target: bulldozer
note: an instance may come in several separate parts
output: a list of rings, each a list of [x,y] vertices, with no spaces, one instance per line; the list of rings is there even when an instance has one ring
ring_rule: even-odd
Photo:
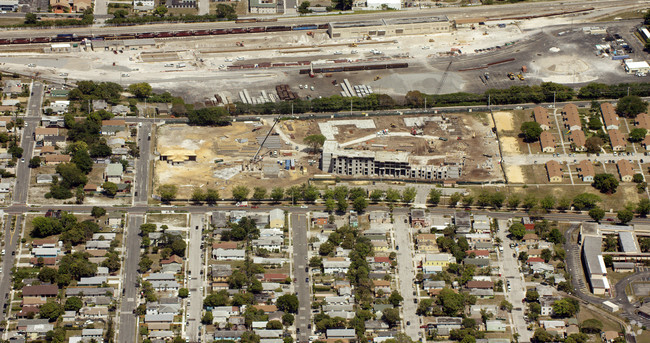
[[[355,47],[359,46],[355,43],[351,43],[350,45],[349,43],[349,47]]]
[[[376,81],[382,78],[378,75],[374,78],[374,81]]]
[[[515,78],[514,73],[510,72],[507,74],[507,75],[510,80],[514,80]]]
[[[522,81],[525,80],[524,76],[520,73],[518,74],[517,75],[518,79]]]

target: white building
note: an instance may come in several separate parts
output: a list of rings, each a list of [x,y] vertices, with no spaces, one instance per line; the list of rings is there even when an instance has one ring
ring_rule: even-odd
[[[627,59],[625,60],[624,61],[624,67],[625,71],[629,74],[647,74],[650,70],[650,65],[645,61],[634,61],[631,59]]]

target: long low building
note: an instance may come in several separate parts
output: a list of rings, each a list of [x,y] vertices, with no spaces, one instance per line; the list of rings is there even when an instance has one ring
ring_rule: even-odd
[[[584,270],[591,287],[592,293],[599,295],[603,295],[610,292],[610,288],[607,276],[607,272],[602,253],[602,236],[585,235],[582,245],[582,261],[584,266]]]
[[[363,39],[369,37],[416,35],[438,33],[446,33],[452,31],[452,24],[446,16],[435,16],[431,17],[411,18],[402,18],[367,20],[351,22],[339,22],[329,23],[328,32],[330,38],[345,38],[343,39],[358,38]]]
[[[343,175],[362,177],[376,177],[399,178],[422,179],[426,180],[449,179],[458,179],[461,175],[462,167],[458,165],[432,165],[418,164],[412,156],[406,152],[368,151],[370,150],[349,150],[341,149],[336,141],[326,141],[323,147],[323,151],[321,159],[321,169],[326,172]]]

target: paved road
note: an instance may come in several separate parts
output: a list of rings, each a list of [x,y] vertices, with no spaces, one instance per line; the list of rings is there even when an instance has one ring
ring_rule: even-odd
[[[136,317],[133,313],[138,304],[137,302],[139,297],[137,285],[139,276],[138,269],[138,265],[140,258],[140,252],[141,238],[139,235],[139,228],[143,223],[143,216],[140,214],[128,214],[128,222],[126,235],[124,263],[121,265],[124,271],[123,280],[123,293],[120,311],[118,338],[118,343],[129,343],[133,342],[136,335],[137,324]]]
[[[32,92],[28,101],[28,105],[26,111],[25,126],[23,130],[21,141],[21,147],[23,150],[23,157],[26,162],[19,162],[17,166],[16,175],[17,175],[16,182],[14,189],[13,204],[26,204],[28,199],[28,187],[30,179],[30,170],[28,166],[29,159],[32,157],[35,143],[33,137],[35,129],[40,123],[41,113],[41,109],[45,87],[42,83],[36,82],[32,84]]]
[[[308,266],[308,241],[307,236],[308,226],[308,222],[306,214],[291,213],[290,224],[292,229],[293,247],[293,255],[294,275],[296,282],[294,283],[295,291],[299,301],[299,310],[295,321],[295,325],[297,329],[297,342],[302,343],[309,342],[309,337],[310,333],[308,326],[311,321],[311,305],[310,282],[306,281],[310,274],[305,270]]]
[[[615,286],[615,295],[614,302],[620,306],[622,311],[619,315],[628,319],[637,321],[643,326],[650,327],[650,319],[638,315],[636,312],[637,306],[641,304],[638,302],[634,304],[631,303],[626,293],[626,289],[631,283],[640,281],[642,282],[647,281],[650,277],[650,272],[640,272],[631,274],[618,282]]]
[[[203,298],[201,290],[203,283],[203,278],[205,274],[201,276],[201,269],[203,268],[202,249],[200,250],[202,233],[206,216],[198,214],[192,214],[190,222],[188,253],[188,268],[189,288],[190,293],[186,319],[187,326],[186,331],[186,337],[189,338],[189,342],[198,342],[200,333],[199,328],[201,318],[202,300]]]
[[[99,18],[103,17],[107,15],[108,5],[109,0],[95,0],[94,7],[94,11],[93,15],[97,18]]]
[[[415,298],[414,293],[417,289],[414,278],[414,244],[411,229],[408,220],[409,216],[405,214],[394,216],[395,220],[394,227],[394,236],[396,248],[400,248],[396,251],[397,257],[397,265],[398,263],[397,273],[399,284],[398,290],[404,299],[403,305],[401,306],[403,319],[401,324],[404,331],[409,337],[415,341],[419,340],[421,332],[420,329],[420,317],[416,315],[417,304],[413,302]]]
[[[138,144],[140,156],[136,161],[136,170],[134,198],[134,204],[139,205],[146,204],[148,200],[148,192],[151,181],[149,177],[149,165],[151,157],[151,145],[152,125],[148,122],[143,123],[140,125],[138,132]]]
[[[516,252],[508,245],[513,242],[507,237],[508,221],[504,219],[498,220],[499,231],[497,235],[501,239],[504,250],[501,263],[502,269],[502,274],[504,279],[504,289],[506,292],[506,299],[515,306],[511,314],[511,318],[512,330],[520,335],[519,342],[530,342],[531,333],[527,328],[527,324],[524,318],[525,307],[522,303],[522,299],[524,299],[526,290],[523,274],[519,270],[519,264],[517,258],[512,255]],[[509,281],[512,288],[508,291],[507,284]]]
[[[646,4],[638,2],[631,3],[627,0],[604,0],[590,1],[587,5],[581,0],[564,0],[559,7],[549,6],[548,2],[532,2],[522,6],[518,4],[510,4],[495,6],[450,7],[389,12],[380,13],[383,19],[394,18],[409,18],[440,15],[445,15],[452,19],[482,16],[495,19],[513,16],[547,13],[553,13],[558,11],[591,7],[598,9],[608,9],[615,10],[619,8],[644,8]],[[0,37],[5,38],[55,36],[53,35],[71,33],[81,35],[86,35],[97,33],[97,29],[87,28],[57,28],[55,29],[32,29],[0,32]],[[136,33],[166,31],[170,30],[169,23],[159,24],[113,27],[101,27],[102,34]],[[174,30],[186,30],[241,27],[242,23],[229,22],[191,23],[173,23]],[[306,23],[316,24],[332,22],[332,17],[324,16],[311,16],[307,18],[301,17],[280,17],[277,21],[281,24]],[[366,14],[355,14],[336,17],[333,21],[342,22],[347,22],[372,19],[378,18],[376,12]],[[295,0],[289,0],[286,4],[287,10],[295,5]]]
[[[208,0],[198,0],[198,14],[201,15],[205,15],[209,14],[209,9],[210,1]]]
[[[15,257],[14,254],[16,252],[18,243],[20,238],[20,232],[22,228],[22,216],[17,216],[15,230],[11,232],[11,224],[16,216],[8,215],[4,224],[5,249],[6,253],[2,258],[2,277],[0,280],[0,321],[7,319],[5,316],[5,305],[7,305],[7,309],[10,309],[10,304],[8,304],[9,298],[9,294],[12,288],[12,279],[10,271],[14,264]],[[10,236],[9,240],[5,239]]]

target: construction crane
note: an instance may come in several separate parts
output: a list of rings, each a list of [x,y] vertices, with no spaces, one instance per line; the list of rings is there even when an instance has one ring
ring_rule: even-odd
[[[436,91],[434,94],[439,94],[444,84],[453,61],[450,61],[445,71],[444,72]]]
[[[270,129],[267,133],[263,140],[260,144],[260,146],[257,151],[255,155],[251,158],[251,163],[255,163],[258,162],[259,156],[259,154],[266,141],[276,125],[279,121],[279,119],[277,118],[275,118],[274,122]]]

